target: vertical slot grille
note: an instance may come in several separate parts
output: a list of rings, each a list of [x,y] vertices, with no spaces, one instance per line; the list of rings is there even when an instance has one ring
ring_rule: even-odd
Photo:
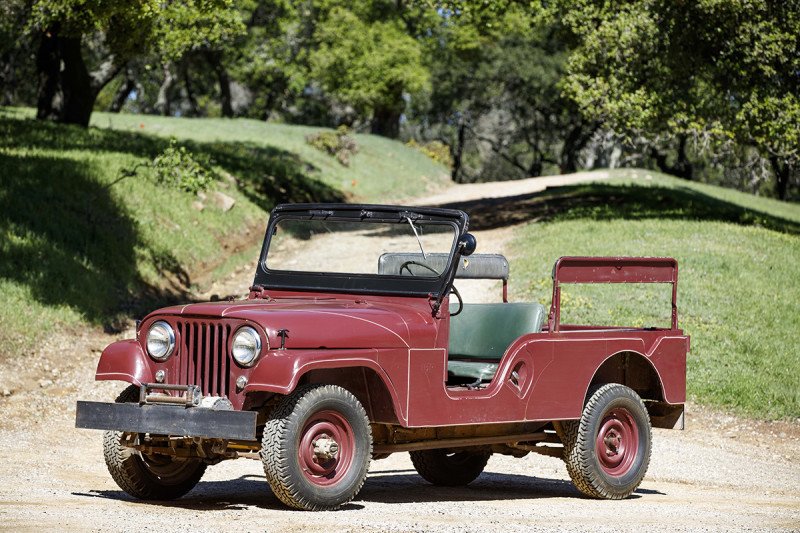
[[[230,391],[230,387],[228,371],[229,363],[227,348],[228,339],[231,331],[231,326],[225,323],[197,320],[180,320],[177,325],[181,341],[178,367],[176,371],[178,384],[187,385],[199,385],[204,395],[222,396],[227,397]]]

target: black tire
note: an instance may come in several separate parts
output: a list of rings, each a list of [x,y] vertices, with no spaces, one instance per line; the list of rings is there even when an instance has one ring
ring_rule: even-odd
[[[419,475],[432,484],[439,486],[464,486],[475,480],[483,471],[491,455],[491,452],[460,452],[450,453],[445,450],[435,449],[433,450],[411,451],[410,456],[413,464]]]
[[[365,481],[372,453],[372,436],[368,418],[362,405],[350,392],[340,386],[317,384],[301,386],[283,399],[270,415],[264,430],[261,453],[266,478],[276,496],[289,507],[305,510],[333,510],[352,500],[361,489]],[[336,444],[336,450],[322,448],[332,442]]]
[[[179,498],[192,490],[202,477],[207,465],[199,460],[182,460],[160,455],[149,456],[119,444],[124,433],[117,431],[105,431],[103,441],[104,458],[111,477],[123,491],[136,498],[147,500],[170,500]],[[122,392],[116,400],[119,404],[137,401],[139,396],[139,388],[132,384]]]
[[[631,388],[618,384],[606,384],[594,390],[590,395],[579,420],[562,422],[556,427],[564,445],[564,458],[571,480],[581,492],[591,497],[603,499],[622,499],[628,497],[639,486],[647,471],[651,452],[651,426],[649,416],[641,399]]]

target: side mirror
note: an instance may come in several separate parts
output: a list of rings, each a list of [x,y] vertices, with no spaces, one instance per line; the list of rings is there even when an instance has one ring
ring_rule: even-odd
[[[458,244],[461,256],[468,256],[472,254],[476,249],[477,245],[477,241],[474,235],[469,233],[465,233],[460,239]]]

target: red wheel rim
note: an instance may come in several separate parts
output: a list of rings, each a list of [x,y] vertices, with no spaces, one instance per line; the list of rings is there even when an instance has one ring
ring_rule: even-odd
[[[355,445],[352,428],[345,418],[336,411],[326,410],[314,414],[304,427],[301,434],[298,450],[298,456],[301,468],[307,480],[317,485],[327,486],[337,483],[347,472],[352,464],[355,451]]]
[[[617,477],[624,475],[631,469],[638,453],[639,443],[639,436],[638,427],[629,411],[623,408],[615,408],[605,414],[602,420],[596,438],[595,445],[596,455],[601,467],[606,474]]]

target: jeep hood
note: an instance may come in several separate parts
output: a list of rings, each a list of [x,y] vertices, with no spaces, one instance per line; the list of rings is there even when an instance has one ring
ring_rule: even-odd
[[[170,307],[155,312],[151,316],[177,315],[189,318],[220,318],[250,321],[258,324],[266,331],[272,349],[279,348],[281,341],[278,331],[287,329],[288,335],[285,342],[286,349],[297,349],[392,348],[433,347],[437,330],[428,302],[424,301],[411,305],[350,299],[300,298],[284,298],[276,300],[250,300],[235,302],[223,302],[201,303]]]

